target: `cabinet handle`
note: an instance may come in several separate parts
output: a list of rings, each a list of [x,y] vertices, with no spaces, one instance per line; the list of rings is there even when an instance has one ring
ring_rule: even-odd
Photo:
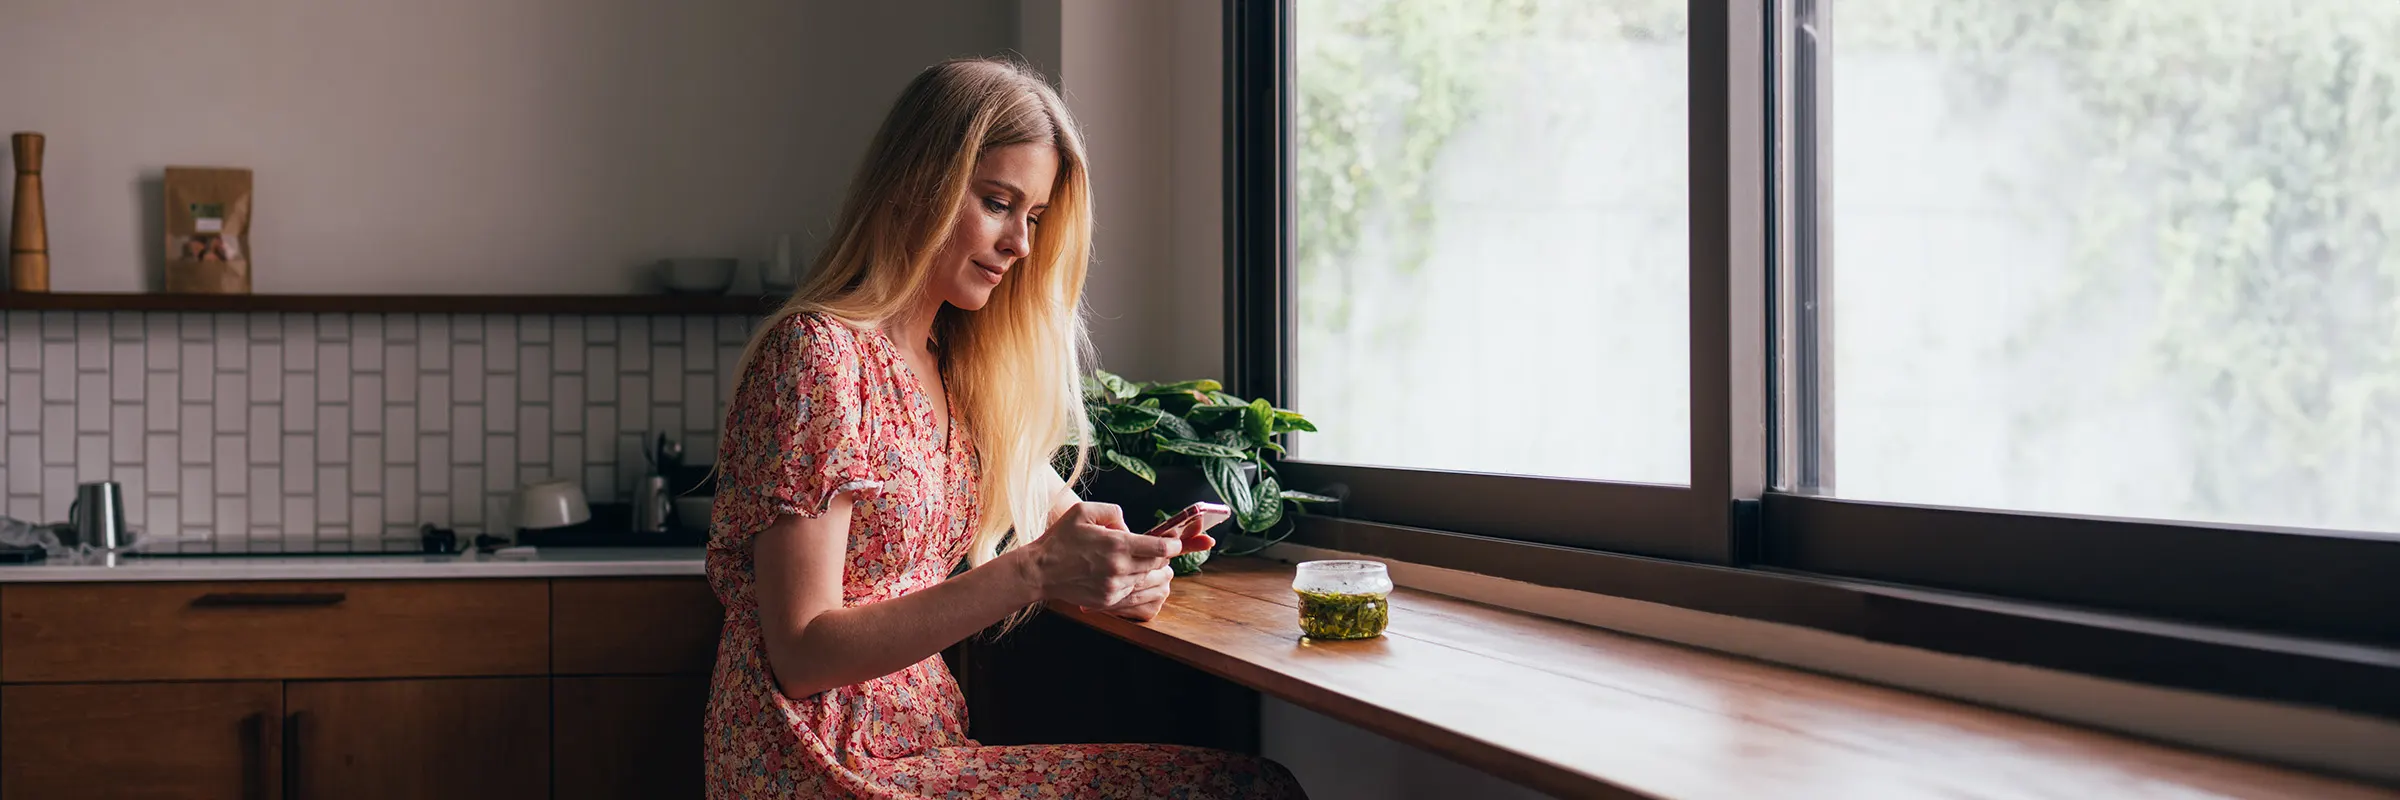
[[[300,800],[302,795],[300,779],[301,743],[303,712],[293,711],[286,714],[283,723],[282,784],[284,800]]]
[[[312,607],[338,605],[346,599],[346,592],[261,593],[253,592],[213,592],[196,597],[190,604],[196,608],[227,607]]]
[[[269,776],[267,763],[269,744],[266,732],[266,714],[254,712],[243,719],[241,734],[248,763],[244,778],[244,796],[250,800],[267,800],[266,786]]]

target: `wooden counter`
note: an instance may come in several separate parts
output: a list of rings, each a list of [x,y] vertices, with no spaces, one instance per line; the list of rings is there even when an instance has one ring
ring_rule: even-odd
[[[2343,798],[2400,796],[2391,790],[2150,743],[2025,716],[1679,646],[1406,589],[1393,594],[1391,629],[1382,638],[1355,642],[1301,642],[1288,566],[1255,558],[1210,562],[1204,574],[1178,579],[1169,607],[1149,624],[1054,608],[1090,627],[1242,685],[1561,797],[1745,798],[1795,796],[1923,796],[2009,798],[2202,796]]]

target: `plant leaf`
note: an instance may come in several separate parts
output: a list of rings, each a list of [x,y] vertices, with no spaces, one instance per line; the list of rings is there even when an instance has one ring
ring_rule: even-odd
[[[1111,397],[1118,400],[1130,399],[1141,393],[1140,387],[1134,383],[1112,373],[1102,370],[1095,370],[1094,376],[1100,385],[1105,388]]]
[[[1247,407],[1246,424],[1246,432],[1253,441],[1261,445],[1271,442],[1274,433],[1275,411],[1264,399],[1253,400]]]
[[[1153,442],[1159,450],[1200,458],[1246,460],[1250,455],[1239,449],[1209,442],[1170,439],[1153,433]]]
[[[1113,450],[1104,451],[1105,458],[1150,483],[1155,484],[1157,479],[1156,472],[1150,464],[1138,458]]]
[[[1237,520],[1241,528],[1247,533],[1258,533],[1271,528],[1282,520],[1284,512],[1281,493],[1276,478],[1264,477],[1254,492],[1255,499],[1252,508],[1246,513],[1237,511]]]
[[[1087,401],[1102,401],[1110,399],[1109,389],[1094,376],[1086,375],[1081,378],[1081,383],[1084,396]]]
[[[1319,430],[1314,424],[1299,413],[1279,409],[1275,411],[1274,431],[1278,433],[1296,431],[1315,432]]]
[[[1182,418],[1171,413],[1157,410],[1159,426],[1177,438],[1186,439],[1198,439],[1199,437],[1194,427]]]
[[[1203,550],[1183,553],[1172,558],[1169,562],[1175,576],[1187,576],[1201,572],[1201,565],[1207,561],[1210,555],[1210,551]]]
[[[1106,421],[1107,429],[1118,434],[1135,434],[1151,430],[1158,424],[1158,412],[1154,409],[1146,409],[1136,406],[1114,406],[1109,409]]]
[[[1209,397],[1213,404],[1223,406],[1247,406],[1249,401],[1234,395],[1219,391],[1210,391],[1206,393]]]
[[[1187,439],[1199,438],[1189,423],[1171,413],[1146,405],[1118,405],[1111,407],[1111,418],[1107,427],[1113,432],[1121,434],[1132,434],[1159,428],[1176,438]]]
[[[1340,502],[1338,498],[1326,495],[1288,490],[1282,490],[1281,498],[1302,503],[1310,503],[1327,504]]]
[[[1196,392],[1202,393],[1220,391],[1223,387],[1218,381],[1207,379],[1199,379],[1179,382],[1153,385],[1144,389],[1143,394],[1174,394]]]
[[[1237,519],[1255,512],[1255,498],[1238,465],[1240,461],[1212,458],[1202,462],[1201,467],[1204,476],[1223,502],[1232,508]]]
[[[1191,408],[1187,415],[1194,422],[1204,425],[1215,425],[1230,416],[1247,413],[1247,405],[1201,405]]]

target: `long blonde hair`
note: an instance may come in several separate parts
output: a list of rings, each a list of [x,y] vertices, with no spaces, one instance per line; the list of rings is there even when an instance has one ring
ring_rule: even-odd
[[[1059,156],[1059,173],[1030,252],[1012,268],[982,309],[970,313],[944,306],[934,325],[944,376],[960,418],[969,426],[981,461],[981,514],[968,558],[971,565],[990,560],[1013,525],[1018,545],[1041,535],[1056,479],[1043,477],[1062,446],[1074,447],[1070,485],[1086,468],[1088,433],[1078,387],[1089,344],[1080,305],[1091,247],[1092,213],[1082,137],[1059,95],[1033,70],[1009,61],[958,58],[925,69],[904,89],[878,130],[850,187],[832,235],[808,278],[752,338],[741,361],[747,371],[766,332],[794,313],[820,313],[861,329],[880,326],[918,301],[953,226],[979,157],[989,148],[1028,143],[1052,145]]]

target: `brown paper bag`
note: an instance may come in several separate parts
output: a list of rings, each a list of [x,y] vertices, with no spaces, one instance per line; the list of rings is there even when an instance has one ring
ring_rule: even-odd
[[[249,238],[252,204],[252,171],[244,169],[168,167],[164,176],[165,260],[165,290],[171,293],[247,294],[252,291],[252,261]]]

